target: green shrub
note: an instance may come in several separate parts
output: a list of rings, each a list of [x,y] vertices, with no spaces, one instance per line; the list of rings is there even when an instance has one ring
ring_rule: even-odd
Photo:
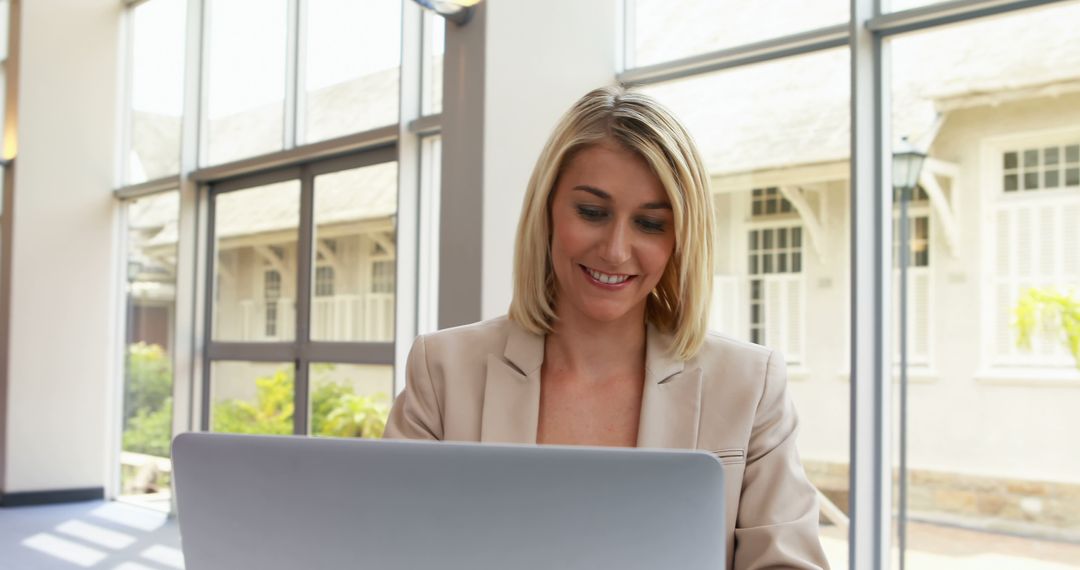
[[[283,367],[269,377],[256,379],[256,396],[254,402],[232,399],[214,404],[212,428],[216,432],[252,434],[293,434],[293,405],[294,379],[292,367]],[[390,409],[386,394],[370,396],[359,395],[347,384],[331,382],[320,384],[311,394],[311,434],[323,436],[381,438]],[[318,371],[333,371],[333,365],[318,365]]]
[[[159,345],[140,342],[128,345],[126,363],[126,377],[124,391],[124,413],[122,445],[124,451],[168,457],[171,436],[172,400],[172,378],[171,363],[164,349]]]

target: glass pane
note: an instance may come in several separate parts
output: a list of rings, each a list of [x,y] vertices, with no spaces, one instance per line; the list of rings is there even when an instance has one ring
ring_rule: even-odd
[[[1080,93],[1056,94],[1051,87],[1064,83],[1063,68],[1073,77],[1080,54],[1075,22],[1080,21],[1080,2],[1064,2],[891,39],[893,142],[905,135],[932,158],[926,163],[957,214],[955,226],[929,210],[923,254],[913,257],[905,308],[908,326],[906,449],[906,484],[906,557],[909,567],[1080,568],[1080,460],[1074,436],[1080,431],[1080,356],[1069,349],[1070,334],[1061,327],[1063,311],[1080,309],[1080,189],[1061,186],[1068,146],[1080,143]],[[959,231],[961,245],[947,239],[949,231]],[[895,401],[899,402],[900,370],[898,365]],[[894,322],[892,336],[900,338],[899,324]],[[899,413],[893,431],[900,436]]]
[[[849,361],[847,322],[850,301],[848,240],[850,213],[849,181],[849,59],[846,50],[831,50],[810,55],[719,72],[651,87],[644,89],[674,111],[694,135],[712,177],[718,244],[726,244],[717,255],[710,329],[782,351],[789,363],[789,389],[800,417],[799,451],[811,481],[841,512],[848,508],[849,388],[845,371]],[[802,232],[804,222],[798,213],[753,216],[753,205],[763,200],[776,212],[781,201],[780,184],[789,184],[804,196],[817,220],[828,219],[819,238],[836,250],[824,256],[802,254],[813,249]],[[834,569],[847,566],[847,534],[841,521],[822,518],[822,542]],[[829,335],[810,334],[822,330],[833,331]]]
[[[129,147],[126,158],[125,183],[132,184],[177,174],[179,169],[186,11],[187,2],[183,0],[151,0],[135,7],[132,12],[131,27],[131,86]]]
[[[283,137],[287,28],[286,0],[210,0],[207,4],[207,20],[208,52],[205,59],[208,69],[205,123],[207,129],[206,144],[201,160],[202,164],[217,164],[283,149]]]
[[[287,362],[216,361],[211,363],[210,383],[211,389],[211,414],[210,431],[228,433],[284,435],[293,434],[294,390],[294,364]]]
[[[177,227],[179,212],[179,192],[173,191],[131,201],[125,204],[127,222],[126,299],[126,364],[125,368],[121,465],[121,495],[134,495],[141,501],[168,511],[170,504],[170,446],[172,431],[172,366],[175,302]]]
[[[424,45],[422,109],[422,115],[437,114],[442,112],[443,81],[444,52],[445,48],[445,19],[437,16],[426,10],[424,20],[425,32]]]
[[[0,0],[0,60],[6,59],[8,54],[9,21],[11,5],[10,0]]]
[[[303,4],[305,14],[303,83],[305,117],[302,142],[312,142],[336,137],[396,123],[398,119],[398,100],[401,40],[401,0],[306,0]]]
[[[314,239],[316,254],[314,268],[331,268],[334,278],[331,294],[313,296],[311,311],[311,339],[325,341],[393,341],[395,308],[395,219],[397,208],[397,163],[386,163],[316,176],[314,184],[315,235]]]
[[[393,386],[393,365],[363,365],[314,363],[309,366],[310,388],[310,433],[315,436],[358,437],[377,439],[382,437],[392,402]]]
[[[295,338],[295,301],[300,184],[298,179],[216,195],[214,212],[216,245],[215,290],[213,305],[213,339],[217,341],[287,341]]]
[[[628,2],[627,9],[631,11],[628,33],[628,67],[644,66],[834,25],[846,23],[849,19],[850,2],[842,0],[772,0],[765,2],[754,2],[741,0],[633,0]]]

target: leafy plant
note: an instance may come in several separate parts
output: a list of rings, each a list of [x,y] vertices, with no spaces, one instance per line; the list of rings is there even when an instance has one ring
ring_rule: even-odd
[[[1046,288],[1028,288],[1023,291],[1014,310],[1015,323],[1018,333],[1017,346],[1030,351],[1033,335],[1038,331],[1048,336],[1057,336],[1063,344],[1071,353],[1078,368],[1080,368],[1080,300],[1071,295],[1060,292],[1053,287]]]
[[[294,392],[294,380],[292,367],[283,367],[269,377],[256,379],[256,396],[254,402],[232,399],[216,403],[213,412],[213,430],[219,432],[255,434],[293,434]],[[385,393],[368,396],[356,394],[353,388],[347,384],[329,382],[320,384],[311,393],[311,434],[324,436],[380,438],[384,430],[390,407]],[[318,371],[333,370],[333,365],[319,365]]]
[[[293,373],[291,368],[286,367],[278,370],[271,376],[256,379],[256,397],[254,403],[243,400],[231,399],[216,403],[213,410],[213,430],[217,432],[247,434],[271,434],[284,435],[293,433],[292,420],[294,410],[293,395]]]
[[[123,450],[131,452],[140,453],[162,457],[170,457],[170,442],[172,430],[172,398],[168,397],[163,401],[160,408],[156,410],[142,409],[128,422],[128,426],[123,433]]]
[[[172,378],[171,363],[163,348],[159,345],[140,342],[128,346],[126,362],[126,377],[124,399],[124,416],[122,446],[125,451],[168,457],[171,434],[172,400]]]

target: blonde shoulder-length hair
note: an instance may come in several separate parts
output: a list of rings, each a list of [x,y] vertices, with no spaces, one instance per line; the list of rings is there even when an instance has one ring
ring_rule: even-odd
[[[647,299],[646,320],[662,331],[673,335],[672,353],[684,360],[691,358],[701,346],[707,333],[713,269],[713,218],[707,174],[697,148],[687,130],[671,113],[649,96],[613,86],[593,90],[577,101],[561,119],[541,153],[528,184],[518,228],[515,252],[513,299],[509,311],[510,318],[534,334],[550,334],[555,319],[556,287],[550,252],[550,199],[562,170],[577,152],[588,146],[612,141],[644,158],[663,185],[671,205],[674,219],[675,249],[659,282]]]

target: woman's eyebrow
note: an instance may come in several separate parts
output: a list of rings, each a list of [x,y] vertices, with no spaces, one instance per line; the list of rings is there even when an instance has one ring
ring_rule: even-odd
[[[606,192],[597,188],[591,186],[585,185],[577,185],[572,189],[586,192],[594,195],[602,199],[611,201],[611,196]]]
[[[587,192],[599,198],[610,201],[612,199],[610,194],[598,188],[586,185],[578,185],[572,188],[574,190]],[[665,201],[653,202],[646,203],[640,206],[641,209],[664,209],[671,210],[672,208],[669,202]]]

